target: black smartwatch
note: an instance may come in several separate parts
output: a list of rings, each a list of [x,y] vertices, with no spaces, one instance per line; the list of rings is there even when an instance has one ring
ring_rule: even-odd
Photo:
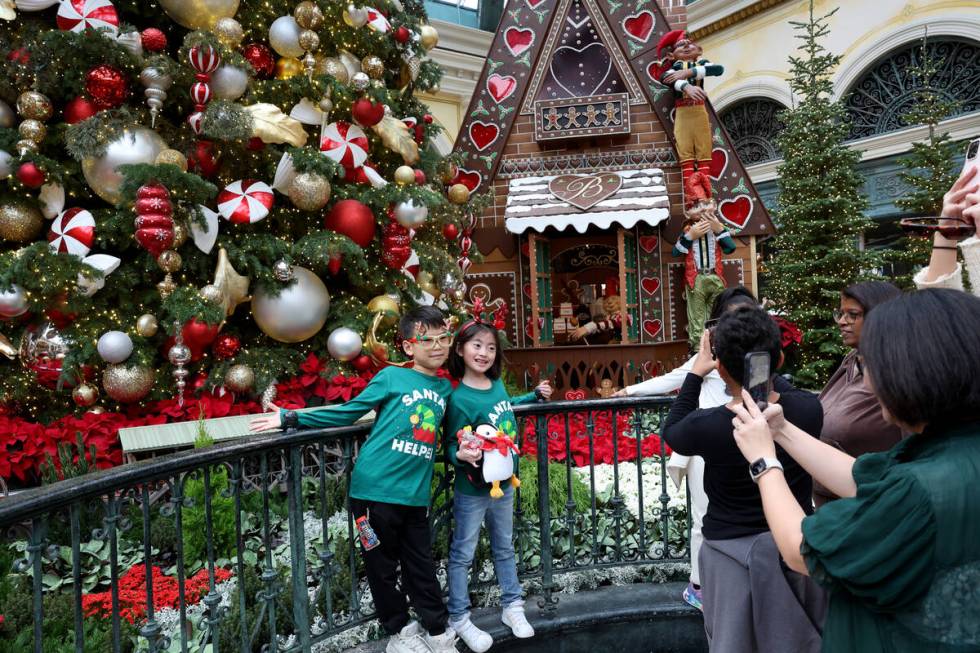
[[[298,414],[293,410],[286,410],[281,415],[281,425],[283,429],[293,429],[298,428]]]
[[[749,469],[752,480],[757,483],[759,478],[764,474],[770,470],[776,468],[783,470],[783,466],[777,458],[764,457],[758,459],[750,464]]]

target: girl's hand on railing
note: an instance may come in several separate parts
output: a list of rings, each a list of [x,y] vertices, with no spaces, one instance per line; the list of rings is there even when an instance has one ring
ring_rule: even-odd
[[[630,396],[625,388],[621,388],[613,393],[610,397],[625,397]]]
[[[277,429],[281,428],[280,408],[274,404],[270,403],[269,410],[274,411],[250,421],[248,429],[252,432],[256,432]]]
[[[549,401],[553,393],[553,389],[550,384],[549,380],[545,379],[540,382],[536,387],[534,391],[538,397]]]

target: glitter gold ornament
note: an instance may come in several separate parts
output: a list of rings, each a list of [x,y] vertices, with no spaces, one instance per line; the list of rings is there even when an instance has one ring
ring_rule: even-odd
[[[167,273],[173,273],[179,271],[182,265],[182,258],[176,251],[170,250],[164,250],[157,258],[157,262],[160,269]]]
[[[317,4],[309,0],[304,0],[295,7],[293,14],[296,21],[301,28],[312,30],[316,30],[320,28],[324,21],[324,17],[322,12]]]
[[[331,193],[331,185],[327,178],[315,173],[305,172],[297,175],[287,190],[287,194],[294,206],[303,211],[316,211],[323,208],[329,200]]]
[[[242,27],[238,21],[231,17],[222,17],[214,25],[212,31],[221,43],[230,49],[237,49],[241,43],[244,37],[244,33]]]
[[[162,165],[166,164],[175,165],[183,171],[186,172],[188,167],[188,162],[186,156],[180,151],[173,149],[164,149],[156,157],[154,163],[158,165]]]
[[[22,139],[33,141],[36,144],[40,144],[44,139],[48,130],[41,121],[34,119],[27,119],[20,123],[18,127],[18,132]]]
[[[230,391],[240,393],[250,391],[254,385],[255,381],[255,376],[254,372],[249,366],[242,364],[237,364],[229,367],[225,374],[223,386]]]
[[[153,337],[158,331],[159,326],[156,316],[149,314],[143,314],[137,319],[136,326],[136,330],[139,335],[146,338]]]
[[[172,248],[176,250],[182,246],[187,241],[189,233],[188,227],[183,223],[175,223],[173,230],[174,235],[173,238]]]
[[[292,57],[283,57],[276,62],[275,73],[277,79],[286,80],[291,78],[303,72],[303,64],[299,59]]]
[[[363,58],[361,62],[361,67],[363,72],[373,79],[380,79],[383,77],[385,69],[383,61],[377,55],[368,55]]]
[[[468,187],[462,183],[458,183],[453,185],[449,188],[448,195],[449,200],[454,204],[461,205],[467,203],[469,199],[470,192]]]
[[[417,279],[417,283],[420,289],[432,295],[434,299],[438,299],[441,293],[441,291],[435,283],[432,274],[429,272],[424,270],[419,272]]]
[[[300,32],[298,39],[299,44],[301,48],[308,52],[314,51],[318,49],[320,42],[319,37],[315,31],[307,29]]]
[[[155,372],[154,368],[137,365],[115,364],[107,366],[103,374],[103,387],[109,397],[120,403],[130,403],[138,401],[145,397],[151,390],[155,382]]]
[[[432,26],[424,23],[420,28],[419,33],[420,39],[420,43],[426,51],[430,51],[435,48],[438,43],[439,37],[438,31]]]
[[[347,68],[339,58],[335,57],[325,57],[315,68],[316,75],[323,74],[331,76],[338,82],[345,85],[350,79],[350,74]]]
[[[165,299],[171,295],[176,289],[176,284],[170,274],[167,274],[164,279],[157,284],[157,288],[161,298]]]
[[[222,303],[223,295],[220,289],[216,286],[212,284],[204,285],[199,291],[199,294],[202,299],[208,303],[217,305]]]
[[[72,392],[72,397],[76,405],[80,407],[89,407],[94,405],[98,399],[99,394],[96,387],[87,383],[82,383],[74,388]]]
[[[6,199],[0,206],[0,239],[12,242],[27,242],[33,240],[39,233],[43,225],[43,217],[39,209],[33,204],[21,199]]]
[[[413,168],[406,165],[399,166],[395,171],[394,176],[394,181],[400,185],[410,185],[415,183],[415,173]]]
[[[53,107],[51,101],[44,95],[36,91],[26,91],[19,96],[16,103],[17,111],[23,118],[44,121],[48,120],[53,114]]]

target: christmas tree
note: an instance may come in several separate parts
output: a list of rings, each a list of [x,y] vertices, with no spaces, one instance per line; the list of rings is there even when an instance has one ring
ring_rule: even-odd
[[[830,33],[827,21],[834,12],[816,18],[811,1],[808,21],[791,23],[802,42],[796,56],[791,56],[791,88],[799,103],[794,108],[783,112],[781,118],[785,126],[777,141],[785,160],[779,168],[779,207],[774,216],[780,230],[774,244],[776,252],[767,266],[767,297],[784,317],[798,326],[803,332],[795,375],[799,383],[813,388],[822,385],[836,366],[844,350],[831,316],[839,298],[839,292],[873,267],[873,255],[861,250],[858,238],[872,224],[864,214],[866,203],[860,192],[861,180],[855,168],[861,154],[843,145],[848,133],[848,121],[844,106],[832,98],[831,74],[841,58],[827,51],[820,42]]]
[[[927,139],[913,143],[910,154],[900,158],[899,163],[906,169],[898,175],[910,190],[895,202],[898,207],[917,216],[940,216],[943,196],[959,176],[953,162],[959,153],[957,145],[946,131],[940,131],[939,123],[956,112],[961,103],[942,92],[933,85],[935,76],[947,62],[929,44],[927,35],[923,37],[917,65],[913,71],[913,80],[917,88],[912,105],[902,118],[907,125],[924,125],[928,128]],[[931,246],[929,239],[907,237],[902,239],[895,251],[889,253],[889,258],[911,269],[927,265]],[[905,287],[912,287],[911,273],[895,280]]]
[[[46,0],[0,6],[0,205],[0,346],[7,359],[0,363],[0,397],[4,415],[45,422],[85,413],[148,415],[166,403],[169,419],[194,419],[196,395],[231,391],[241,400],[273,395],[276,382],[313,372],[321,399],[349,398],[354,382],[333,393],[324,391],[324,379],[364,377],[400,355],[392,346],[394,316],[417,303],[442,302],[450,310],[462,300],[461,269],[469,261],[454,243],[478,203],[465,185],[454,183],[455,165],[429,146],[440,129],[414,93],[437,90],[441,70],[427,56],[439,37],[427,22],[422,0],[378,0],[367,6],[323,1],[215,0],[204,4],[188,0]]]

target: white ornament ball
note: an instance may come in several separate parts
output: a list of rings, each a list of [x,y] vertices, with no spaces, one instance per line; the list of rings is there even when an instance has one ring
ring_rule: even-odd
[[[299,37],[301,29],[293,16],[284,16],[277,18],[269,27],[269,42],[271,46],[280,56],[298,58],[304,54],[304,50],[299,44]]]
[[[357,90],[361,91],[366,90],[370,83],[370,79],[366,73],[358,72],[351,77],[351,85]]]
[[[13,155],[6,151],[0,150],[0,180],[9,177],[13,171],[10,162],[13,158]]]
[[[210,85],[215,98],[233,101],[241,97],[247,91],[249,79],[247,72],[240,68],[229,65],[222,65],[216,71],[211,74]]]
[[[330,304],[330,295],[323,281],[310,270],[293,265],[292,270],[294,282],[284,288],[275,296],[261,290],[256,292],[251,303],[253,316],[259,328],[270,337],[281,342],[294,343],[306,340],[320,331],[326,321]]]
[[[408,229],[419,227],[426,222],[428,211],[427,206],[417,204],[412,200],[408,200],[400,203],[395,207],[395,217],[399,224]]]
[[[5,128],[13,127],[17,120],[16,113],[10,105],[4,101],[0,99],[0,127]]]
[[[133,343],[130,337],[126,333],[119,331],[109,331],[101,335],[97,344],[97,350],[101,358],[106,362],[112,364],[120,363],[128,359],[133,350]]]
[[[345,327],[340,327],[330,333],[327,344],[327,348],[330,355],[336,359],[343,361],[349,361],[359,356],[363,345],[361,337],[357,332],[352,329]]]
[[[0,290],[0,318],[9,318],[16,317],[23,314],[28,310],[26,294],[24,289],[18,285],[14,284],[11,289],[6,291]]]
[[[117,167],[124,164],[153,163],[159,153],[168,147],[155,131],[142,127],[138,127],[124,130],[115,140],[110,143],[101,157],[95,158],[87,158],[82,161],[82,170],[86,181],[93,191],[110,204],[117,204],[121,199],[120,189],[123,178]]]

